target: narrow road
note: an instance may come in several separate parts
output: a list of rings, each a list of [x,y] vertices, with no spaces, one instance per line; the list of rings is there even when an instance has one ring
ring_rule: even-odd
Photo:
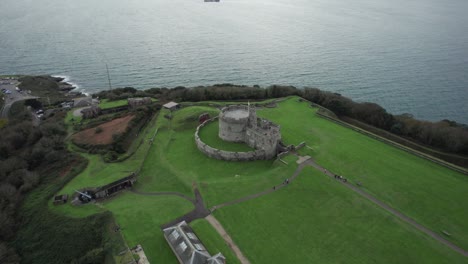
[[[449,241],[444,238],[438,234],[418,223],[413,219],[394,209],[376,198],[370,194],[357,187],[353,185],[348,182],[344,182],[338,179],[336,180],[345,186],[361,195],[388,212],[422,232],[428,235],[457,252],[463,255],[463,256],[468,257],[468,252]],[[334,178],[335,174],[327,170],[316,163],[310,159],[309,165],[323,172],[328,176]]]
[[[197,219],[201,219],[206,217],[206,216],[210,215],[211,212],[205,207],[204,202],[200,193],[198,189],[196,188],[194,189],[195,195],[195,201],[191,200],[195,207],[192,211],[172,221],[161,226],[162,229],[172,226],[181,222],[181,221],[185,221],[189,223]]]
[[[214,227],[214,228],[221,236],[234,253],[241,263],[242,264],[250,264],[250,262],[241,251],[239,247],[237,246],[229,235],[218,220],[212,215],[209,215],[204,218]]]
[[[27,95],[23,95],[23,94],[16,91],[13,91],[12,94],[8,95],[5,95],[5,103],[0,113],[0,118],[4,118],[7,119],[12,105],[16,102],[24,100],[33,99],[35,99],[39,98],[39,97]]]

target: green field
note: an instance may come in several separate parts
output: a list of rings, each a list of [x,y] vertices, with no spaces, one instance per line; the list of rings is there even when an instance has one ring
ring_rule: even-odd
[[[237,162],[227,162],[213,159],[206,156],[197,149],[194,142],[194,131],[198,124],[198,117],[201,113],[212,111],[212,115],[218,112],[211,108],[196,106],[182,109],[176,112],[174,118],[170,121],[162,117],[164,112],[160,114],[158,122],[158,134],[143,167],[139,177],[139,189],[146,191],[176,191],[190,195],[192,183],[197,183],[208,207],[224,202],[264,190],[280,183],[294,172],[295,168],[294,162],[288,165],[279,162],[269,161]]]
[[[209,250],[209,253],[212,255],[222,252],[225,257],[226,257],[227,263],[232,264],[240,263],[233,252],[229,248],[216,231],[206,220],[202,219],[198,219],[191,223],[190,225],[196,233],[198,237]]]
[[[306,168],[293,183],[286,188],[260,198],[217,210],[214,214],[252,263],[441,263],[463,263],[466,259],[406,224],[385,212],[367,200],[349,190],[335,180],[312,168]]]
[[[104,100],[100,100],[99,107],[102,109],[106,109],[123,106],[128,105],[128,100],[126,99],[111,101],[110,101],[107,99],[102,99]]]
[[[353,192],[312,169],[306,169],[294,183],[282,190],[244,203],[218,209],[215,214],[239,247],[253,263],[376,263],[383,262],[406,263],[462,263],[464,259],[435,240],[416,230]],[[301,155],[310,155],[320,165],[349,179],[351,183],[362,182],[361,188],[439,234],[445,231],[451,234],[447,239],[463,248],[468,249],[468,208],[464,201],[468,192],[467,177],[366,136],[315,115],[317,110],[293,97],[278,104],[277,108],[259,109],[257,114],[281,125],[283,141],[288,145],[306,141],[309,147],[300,150]],[[289,155],[283,158],[287,164],[276,161],[228,162],[212,159],[199,152],[194,143],[194,133],[200,114],[205,113],[216,116],[219,110],[208,106],[190,106],[173,113],[172,119],[165,118],[170,112],[162,109],[155,122],[151,122],[142,135],[145,141],[132,157],[120,163],[104,163],[98,155],[84,155],[89,161],[89,166],[60,192],[71,193],[75,189],[102,185],[125,176],[142,166],[135,189],[145,192],[171,191],[193,196],[193,185],[198,186],[208,207],[266,190],[290,177],[297,168],[295,156]],[[142,244],[151,262],[162,263],[176,263],[175,258],[163,238],[159,226],[191,210],[192,205],[179,197],[165,196],[144,196],[127,193],[101,203],[76,208],[68,205],[52,209],[75,218],[107,210],[112,211],[129,246]],[[204,219],[191,224],[212,255],[220,250],[232,263],[233,254]],[[223,142],[217,139],[217,122],[203,128],[200,135],[207,144],[229,150],[245,150],[246,145]],[[148,141],[158,129],[153,143]]]
[[[468,250],[468,204],[459,202],[468,199],[468,177],[456,172],[388,145],[332,122],[314,115],[317,109],[310,108],[307,102],[300,102],[293,98],[279,104],[280,108],[259,110],[258,114],[280,124],[283,140],[289,144],[297,144],[305,140],[313,150],[303,149],[304,153],[311,155],[317,163],[333,172],[344,176],[354,182],[360,181],[364,189],[389,205],[411,217],[441,235],[443,230],[453,235],[446,238]]]
[[[150,262],[155,263],[176,263],[177,261],[169,246],[165,240],[161,231],[160,226],[188,212],[193,209],[192,204],[184,200],[177,197],[164,197],[144,196],[126,193],[117,198],[103,203],[104,208],[112,211],[127,243],[131,247],[141,243]]]
[[[107,109],[117,107],[124,106],[128,105],[128,99],[123,99],[119,100],[109,101],[109,99],[102,99],[101,101],[100,99],[99,107],[102,109]],[[158,100],[153,98],[152,97],[152,101],[155,102]]]

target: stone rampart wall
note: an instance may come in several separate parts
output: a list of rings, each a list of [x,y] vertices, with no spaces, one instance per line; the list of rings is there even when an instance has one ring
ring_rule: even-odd
[[[236,161],[247,161],[260,160],[267,159],[267,156],[264,150],[258,150],[246,152],[235,152],[222,150],[214,148],[210,146],[203,142],[199,136],[199,132],[201,128],[202,128],[207,124],[217,119],[217,117],[205,121],[205,122],[197,127],[195,134],[195,142],[199,150],[208,156],[219,160]]]

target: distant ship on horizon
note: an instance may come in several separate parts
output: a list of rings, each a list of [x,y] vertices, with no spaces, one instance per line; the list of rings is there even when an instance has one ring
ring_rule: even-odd
[[[220,2],[220,0],[204,0],[204,2]]]

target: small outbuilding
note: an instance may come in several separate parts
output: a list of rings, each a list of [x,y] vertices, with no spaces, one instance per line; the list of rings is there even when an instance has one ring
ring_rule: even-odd
[[[83,118],[87,119],[94,118],[100,115],[101,113],[101,108],[97,106],[93,105],[92,107],[86,108],[82,110],[81,111]]]
[[[170,110],[170,111],[174,111],[175,110],[180,109],[180,104],[171,101],[171,102],[164,104],[163,107]]]
[[[128,98],[128,104],[130,108],[135,108],[139,106],[146,105],[148,105],[152,103],[152,101],[150,97],[143,97],[141,98]]]
[[[54,205],[58,205],[67,203],[68,199],[68,194],[64,194],[62,195],[58,195],[54,197],[53,203]]]
[[[87,97],[82,97],[74,98],[73,101],[73,107],[77,108],[82,107],[91,106],[93,104],[93,100],[91,96],[85,96]]]
[[[136,176],[137,175],[133,174],[131,175],[123,178],[108,184],[104,186],[99,187],[94,194],[94,195],[96,199],[100,199],[108,197],[123,190],[127,189],[132,187],[136,181]]]

